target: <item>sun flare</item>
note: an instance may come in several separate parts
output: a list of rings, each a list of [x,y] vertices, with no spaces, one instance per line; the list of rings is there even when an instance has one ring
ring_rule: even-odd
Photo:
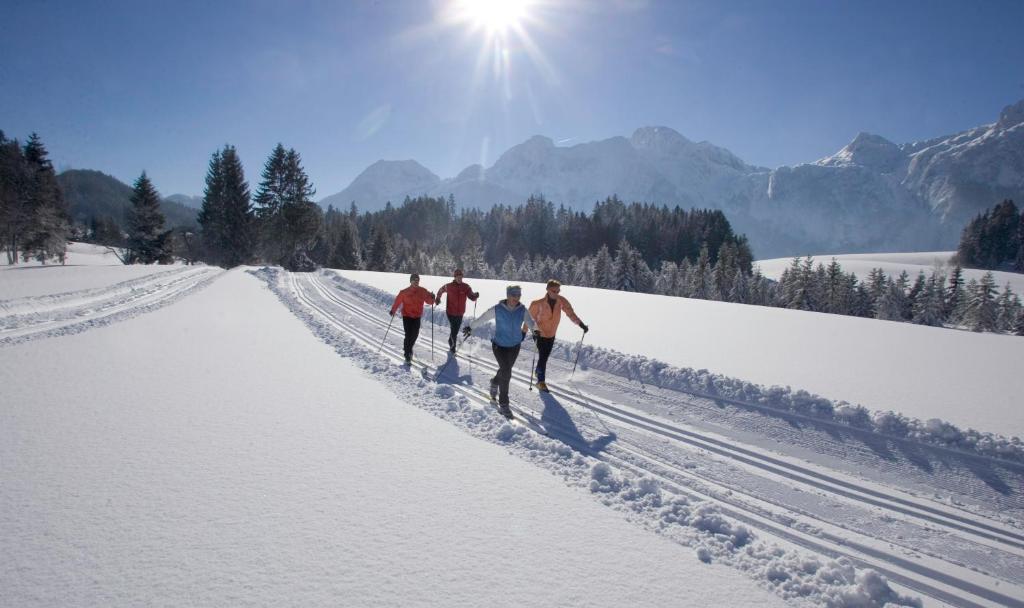
[[[476,26],[484,29],[493,34],[502,34],[508,30],[517,28],[522,20],[528,16],[530,0],[458,0],[457,9],[464,19]]]

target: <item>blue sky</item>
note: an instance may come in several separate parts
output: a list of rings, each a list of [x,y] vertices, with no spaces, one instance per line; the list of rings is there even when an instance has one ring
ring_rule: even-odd
[[[631,133],[639,126],[666,125],[688,137],[726,147],[749,163],[770,167],[812,161],[836,151],[863,130],[900,142],[929,138],[995,121],[1001,108],[1024,97],[1024,1],[955,2],[762,0],[745,2],[535,0],[521,20],[521,30],[494,37],[470,22],[450,22],[450,1],[180,2],[0,1],[0,127],[11,138],[39,132],[59,168],[96,168],[129,183],[145,168],[162,194],[200,194],[210,154],[226,142],[237,146],[253,188],[265,158],[278,141],[299,151],[321,199],[342,189],[376,159],[415,159],[445,178],[475,162],[490,165],[505,149],[539,133],[567,145]]]

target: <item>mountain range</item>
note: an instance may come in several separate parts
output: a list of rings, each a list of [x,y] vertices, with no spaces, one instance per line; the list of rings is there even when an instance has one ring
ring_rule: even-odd
[[[345,190],[321,200],[321,205],[346,208],[354,201],[361,211],[382,209],[389,201],[397,205],[407,196],[453,197],[459,206],[487,208],[499,203],[518,205],[532,195],[542,195],[554,204],[588,212],[595,202],[616,194],[621,200],[724,210],[737,232],[746,233],[758,258],[829,252],[905,251],[955,248],[960,231],[969,219],[1006,198],[1024,201],[1024,104],[1023,100],[1004,109],[996,122],[927,141],[897,144],[875,134],[861,133],[837,153],[812,163],[770,169],[749,165],[728,150],[706,142],[694,142],[668,127],[640,127],[628,138],[622,136],[565,147],[556,146],[549,137],[535,136],[503,153],[490,168],[472,164],[453,178],[442,179],[414,160],[376,162],[360,174]]]

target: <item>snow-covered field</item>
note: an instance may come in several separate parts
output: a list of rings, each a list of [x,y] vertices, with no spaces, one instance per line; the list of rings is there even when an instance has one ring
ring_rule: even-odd
[[[591,327],[585,343],[655,359],[677,367],[702,369],[756,384],[790,386],[832,399],[858,403],[873,410],[893,410],[921,420],[940,418],[962,427],[1024,437],[1024,415],[1020,409],[1024,386],[1024,375],[1018,372],[1024,357],[1024,340],[1016,336],[984,334],[885,321],[700,300],[567,286],[561,293],[571,301],[578,315]],[[409,284],[407,275],[362,271],[339,271],[343,276],[395,293]],[[480,306],[492,304],[503,296],[506,281],[466,279],[481,294]],[[559,338],[568,342],[580,339],[581,331],[568,321],[560,328]],[[523,283],[524,301],[541,297],[545,290],[542,284]],[[449,277],[422,277],[421,286],[436,291]]]
[[[821,263],[827,266],[832,258],[836,259],[845,272],[856,274],[859,280],[865,280],[872,269],[881,268],[888,276],[897,277],[903,271],[907,271],[912,283],[922,270],[927,277],[937,268],[947,277],[952,266],[949,262],[955,252],[951,251],[937,252],[849,254],[833,255],[824,254],[812,256],[815,264]],[[777,258],[756,261],[765,277],[778,279],[784,270],[792,264],[792,258]],[[1024,274],[1008,272],[993,271],[1000,292],[1008,283],[1016,294],[1024,296]],[[973,279],[980,280],[986,271],[975,269],[963,269],[965,282]]]
[[[494,368],[485,337],[469,340],[454,359],[441,356],[445,325],[433,327],[438,353],[430,355],[431,324],[425,322],[411,370],[399,365],[402,328],[394,326],[382,347],[389,296],[364,283],[405,285],[405,276],[327,272],[294,274],[275,269],[150,268],[150,276],[111,276],[76,290],[39,280],[40,296],[0,300],[0,586],[6,606],[119,605],[724,605],[1024,605],[1024,467],[1017,452],[1000,453],[980,444],[945,446],[932,435],[893,436],[810,413],[758,405],[749,386],[716,376],[673,370],[644,356],[680,336],[665,311],[735,318],[751,307],[689,308],[690,301],[565,288],[600,347],[584,350],[583,365],[569,381],[573,350],[558,349],[549,367],[550,395],[528,390],[531,345],[525,345],[512,382],[512,402],[521,421],[508,424],[480,395]],[[779,310],[801,316],[785,321],[800,334],[819,332],[818,315]],[[504,284],[469,281],[495,302]],[[559,336],[578,337],[579,331],[566,323]],[[717,348],[707,339],[690,352]],[[1008,391],[1008,378],[991,380]]]

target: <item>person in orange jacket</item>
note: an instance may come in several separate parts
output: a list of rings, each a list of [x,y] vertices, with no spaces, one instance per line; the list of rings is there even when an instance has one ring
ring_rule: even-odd
[[[456,348],[456,339],[465,314],[467,298],[475,302],[479,296],[479,292],[473,292],[469,285],[463,282],[464,273],[460,267],[454,270],[453,281],[442,286],[436,295],[435,303],[440,304],[442,296],[447,293],[446,313],[450,324],[449,351],[454,354]]]
[[[403,345],[404,349],[404,357],[407,364],[411,363],[413,347],[417,339],[420,328],[424,304],[434,304],[434,295],[428,290],[419,286],[420,276],[414,272],[410,277],[410,286],[400,291],[397,295],[389,315],[394,316],[400,306],[402,310],[402,318],[405,337]]]
[[[532,302],[529,307],[529,313],[536,321],[538,329],[534,331],[534,337],[537,343],[538,357],[536,368],[538,390],[549,392],[545,380],[546,364],[552,350],[557,329],[560,322],[562,311],[586,333],[590,328],[578,318],[568,300],[560,295],[561,283],[553,279],[548,281],[545,296]]]

